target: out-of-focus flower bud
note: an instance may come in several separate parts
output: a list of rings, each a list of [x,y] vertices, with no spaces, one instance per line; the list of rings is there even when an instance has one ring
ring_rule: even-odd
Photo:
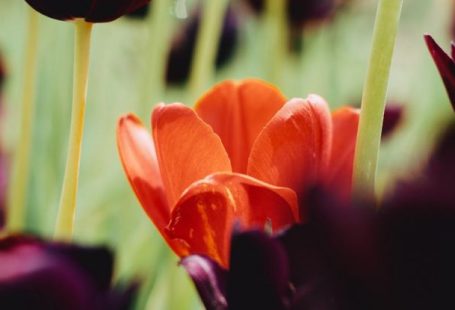
[[[26,0],[27,3],[40,13],[49,17],[60,20],[72,20],[78,18],[84,19],[88,22],[96,23],[101,22],[107,22],[112,21],[122,16],[132,12],[142,7],[150,2],[150,0],[69,0]]]
[[[386,106],[384,115],[384,119],[382,131],[382,138],[383,140],[389,138],[395,131],[395,130],[400,124],[403,119],[404,115],[404,110],[403,106],[400,105],[395,103],[388,103]]]
[[[309,22],[312,22],[322,20],[330,16],[334,11],[338,3],[338,0],[276,0],[279,1],[287,1],[287,7],[288,21],[291,26],[296,27],[300,27],[304,25]],[[266,1],[262,0],[246,0],[250,5],[256,12],[260,12],[264,10]]]
[[[200,12],[198,12],[188,23],[174,39],[170,53],[167,68],[166,79],[169,84],[180,84],[185,82],[189,76],[199,28],[200,18]],[[224,22],[221,37],[219,42],[218,51],[216,59],[216,67],[219,68],[223,67],[231,58],[234,54],[238,38],[238,20],[233,9],[228,9]]]
[[[111,290],[111,283],[113,271],[113,257],[110,251],[105,248],[99,247],[88,248],[67,244],[50,243],[26,236],[12,236],[0,240],[0,308],[5,309],[124,309],[130,309],[135,293],[135,286],[120,290]]]

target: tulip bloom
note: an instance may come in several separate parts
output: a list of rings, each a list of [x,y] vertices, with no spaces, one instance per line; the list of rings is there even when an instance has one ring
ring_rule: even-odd
[[[116,19],[124,15],[132,12],[142,7],[150,2],[150,0],[111,0],[107,1],[97,0],[90,0],[86,1],[76,0],[26,0],[27,3],[40,13],[54,19],[63,20],[70,20],[78,18],[83,18],[85,21],[93,23],[104,22],[108,22]]]
[[[326,102],[314,94],[305,99],[294,99],[287,102],[280,92],[271,86],[259,81],[248,80],[241,82],[224,82],[215,87],[198,101],[194,111],[182,104],[158,105],[152,113],[152,136],[134,115],[123,116],[119,121],[117,135],[119,152],[127,176],[142,206],[174,251],[180,256],[196,253],[210,256],[223,266],[227,266],[232,227],[237,221],[241,228],[263,228],[268,223],[274,231],[283,229],[291,224],[305,219],[305,212],[299,214],[297,201],[302,199],[307,188],[319,183],[336,188],[339,195],[345,196],[350,191],[354,148],[359,111],[349,108],[342,108],[331,116]]]
[[[425,35],[424,37],[427,45],[435,63],[438,69],[443,81],[453,108],[455,109],[455,46],[452,42],[451,49],[451,57],[443,51],[430,35]]]

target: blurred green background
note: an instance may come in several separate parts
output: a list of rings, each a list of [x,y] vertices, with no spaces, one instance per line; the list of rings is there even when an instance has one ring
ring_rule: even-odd
[[[148,58],[154,47],[150,32],[150,21],[120,19],[113,23],[95,25],[92,41],[92,52],[86,123],[81,168],[75,236],[77,241],[90,244],[107,244],[115,250],[117,262],[116,276],[118,280],[137,279],[143,282],[138,308],[161,309],[199,309],[201,305],[184,271],[177,267],[178,258],[169,251],[137,202],[121,168],[115,143],[115,128],[118,117],[127,112],[136,112],[148,125],[151,109],[155,103],[177,101],[192,105],[185,87],[172,87],[163,92],[153,94],[154,86],[147,83],[150,69]],[[421,36],[426,32],[432,34],[441,45],[448,49],[454,8],[451,0],[405,0],[390,85],[389,99],[405,105],[405,118],[393,137],[384,144],[381,150],[379,184],[381,190],[388,190],[397,180],[411,176],[425,159],[440,130],[452,114],[445,91]],[[73,28],[71,24],[40,17],[39,62],[37,84],[36,118],[34,123],[32,156],[27,207],[27,230],[46,237],[52,236],[65,165],[71,106]],[[278,86],[288,97],[305,97],[310,93],[318,93],[328,100],[332,108],[345,104],[359,104],[366,70],[377,0],[353,0],[329,22],[305,29],[303,51],[298,55],[288,56]],[[28,8],[25,1],[0,0],[0,49],[6,60],[8,71],[5,99],[6,106],[1,135],[2,142],[11,155],[18,135],[19,109],[22,91],[23,60]],[[261,20],[250,14],[236,1],[231,1],[240,16],[240,40],[233,59],[228,66],[219,71],[212,83],[224,79],[240,79],[250,77],[266,78],[264,55],[274,48],[268,44]],[[174,33],[186,22],[176,10],[182,10],[182,1],[190,12],[197,1],[176,0],[168,10]]]

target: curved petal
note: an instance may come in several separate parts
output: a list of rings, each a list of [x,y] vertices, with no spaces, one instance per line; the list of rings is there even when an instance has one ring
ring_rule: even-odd
[[[256,138],[260,132],[267,123],[284,104],[286,100],[282,94],[274,87],[264,82],[256,80],[246,80],[241,82],[227,81],[223,82],[216,86],[198,101],[195,107],[196,112],[205,122],[209,124],[220,137],[228,153],[231,160],[234,172],[245,173],[249,154],[252,146]]]
[[[308,187],[319,181],[326,171],[330,156],[332,125],[327,103],[321,98],[315,95],[310,95],[307,100],[299,99],[294,99],[286,103],[284,107],[278,112],[259,135],[253,146],[248,163],[248,175],[272,184],[292,188],[299,196]]]
[[[298,208],[296,194],[291,190],[270,185],[245,175],[228,173],[217,173],[195,183],[185,191],[172,213],[168,229],[169,237],[177,239],[186,244],[189,253],[206,255],[227,267],[232,230],[235,222],[246,228],[262,228],[270,221],[273,229],[278,230],[298,221]]]
[[[356,141],[360,111],[357,109],[349,107],[343,107],[332,113],[333,129],[332,149],[327,178],[327,184],[331,190],[338,194],[341,199],[349,199],[352,187],[352,182],[353,164],[355,151]]]
[[[154,143],[150,134],[135,115],[130,114],[120,118],[118,122],[117,131],[117,145],[123,167],[130,183],[135,193],[143,208],[157,227],[161,230],[169,223],[170,211],[166,198],[156,155]]]
[[[203,178],[212,173],[222,171],[231,171],[231,167],[229,159],[220,139],[207,124],[206,124],[189,108],[181,104],[173,104],[167,105],[161,104],[154,109],[152,116],[152,121],[153,135],[155,143],[159,165],[168,200],[169,206],[174,206],[184,190],[194,182]]]
[[[203,303],[207,310],[224,310],[228,308],[226,297],[226,286],[228,271],[223,268],[210,258],[197,255],[192,255],[183,259],[180,263],[186,270],[192,279]]]

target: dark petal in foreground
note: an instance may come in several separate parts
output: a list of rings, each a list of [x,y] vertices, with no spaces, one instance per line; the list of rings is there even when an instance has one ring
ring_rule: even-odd
[[[290,291],[289,280],[289,273],[286,253],[279,241],[259,231],[246,232],[248,233],[236,234],[233,236],[231,245],[230,270],[228,276],[227,295],[228,297],[229,309],[266,309],[274,310],[287,309],[289,302]]]
[[[424,37],[427,45],[437,67],[441,76],[449,96],[451,102],[454,109],[455,109],[455,65],[454,60],[449,57],[434,40],[430,35],[425,35]]]
[[[227,272],[215,262],[209,258],[197,255],[193,255],[185,258],[181,261],[181,265],[184,267],[192,279],[207,310],[222,310],[227,309],[226,292],[225,285],[226,287]]]
[[[72,20],[76,18],[82,18],[89,22],[107,22],[112,21],[124,15],[132,12],[150,2],[150,0],[58,0],[26,0],[27,3],[39,12],[49,17],[60,20]]]
[[[48,243],[31,237],[21,236],[12,236],[0,240],[0,309],[128,309],[131,305],[135,291],[134,286],[122,291],[110,290],[113,264],[112,254],[106,248],[86,248],[64,244]]]

